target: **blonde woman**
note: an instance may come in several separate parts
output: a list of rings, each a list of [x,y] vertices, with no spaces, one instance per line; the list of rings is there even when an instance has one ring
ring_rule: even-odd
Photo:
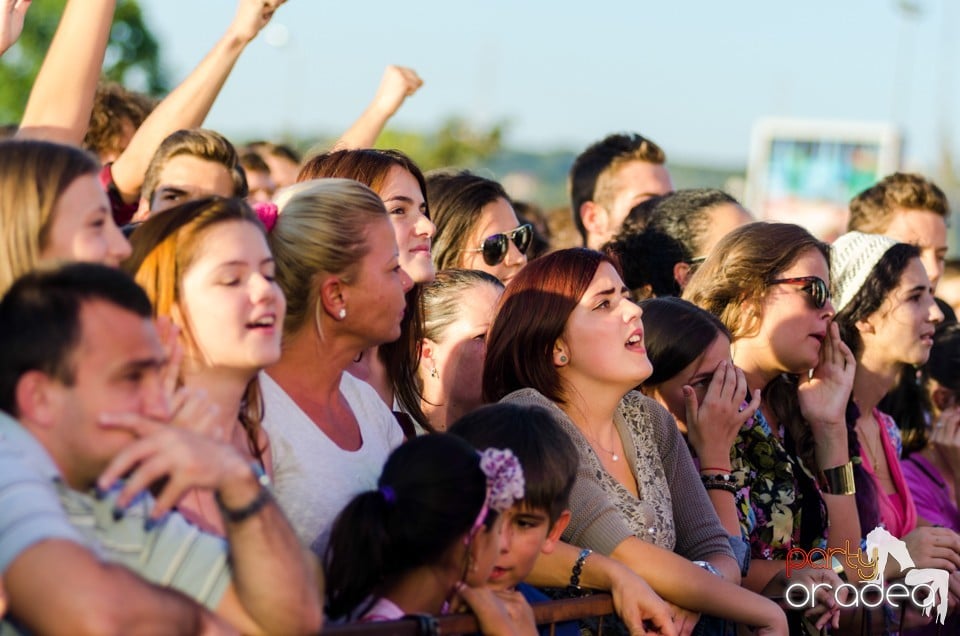
[[[77,148],[41,141],[0,141],[0,296],[20,276],[45,262],[64,261],[86,261],[116,266],[130,254],[130,246],[114,222],[110,212],[109,202],[98,181],[99,164],[92,156]]]
[[[276,261],[278,281],[288,300],[281,360],[261,376],[266,408],[264,425],[270,435],[276,495],[302,540],[318,554],[324,553],[333,519],[354,495],[376,487],[377,477],[390,451],[401,443],[404,435],[389,409],[371,386],[344,372],[362,351],[399,338],[406,305],[404,296],[414,283],[401,267],[395,235],[382,201],[371,189],[353,180],[322,179],[300,183],[288,189],[269,241]]]

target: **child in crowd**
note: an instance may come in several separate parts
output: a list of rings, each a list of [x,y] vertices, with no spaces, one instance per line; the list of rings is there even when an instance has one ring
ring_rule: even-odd
[[[509,404],[495,404],[478,409],[458,420],[449,432],[466,440],[479,450],[494,447],[510,449],[524,466],[525,486],[524,497],[503,513],[503,546],[486,585],[499,593],[517,591],[530,603],[549,600],[548,595],[523,582],[531,573],[539,555],[552,553],[570,520],[569,497],[576,477],[579,461],[577,450],[567,435],[545,410],[535,407],[525,407]],[[559,636],[575,636],[579,632],[575,622],[559,623],[555,632]],[[581,552],[584,561],[591,551]]]
[[[394,620],[413,613],[445,614],[466,603],[475,611],[484,634],[531,634],[534,628],[532,613],[527,610],[524,623],[517,624],[490,590],[483,589],[501,549],[503,515],[524,493],[524,478],[520,463],[509,450],[488,449],[480,454],[461,439],[448,435],[431,435],[414,439],[396,449],[387,460],[376,489],[362,493],[352,500],[336,519],[327,551],[328,574],[328,614],[335,619],[346,617],[366,621]]]

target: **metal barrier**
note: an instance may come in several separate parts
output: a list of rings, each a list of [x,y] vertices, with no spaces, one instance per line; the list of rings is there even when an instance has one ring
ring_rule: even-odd
[[[323,634],[330,636],[426,636],[430,634],[448,635],[453,634],[472,634],[480,631],[476,618],[471,614],[455,614],[457,615],[412,617],[394,621],[355,623],[325,627]],[[601,617],[614,613],[612,600],[609,594],[596,594],[583,597],[537,603],[531,606],[538,626],[550,625],[552,636],[555,623],[590,617]]]

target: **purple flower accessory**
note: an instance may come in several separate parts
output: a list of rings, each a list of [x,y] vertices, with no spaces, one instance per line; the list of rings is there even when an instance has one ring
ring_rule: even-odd
[[[266,202],[259,202],[252,205],[253,209],[266,229],[267,233],[271,232],[275,225],[279,214],[279,209],[274,203]]]
[[[392,505],[396,503],[396,494],[393,488],[389,486],[381,486],[378,490],[379,494],[383,497],[384,501],[389,505]]]
[[[487,448],[481,455],[480,466],[487,478],[488,489],[487,500],[489,507],[499,512],[503,512],[512,506],[515,501],[523,499],[525,491],[525,482],[522,468],[519,461],[510,449]]]

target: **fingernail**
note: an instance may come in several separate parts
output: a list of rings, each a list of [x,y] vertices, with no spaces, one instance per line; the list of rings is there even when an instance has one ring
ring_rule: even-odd
[[[115,522],[119,522],[124,517],[125,511],[124,509],[119,507],[120,506],[115,506],[112,511],[112,515]]]
[[[107,494],[107,490],[103,489],[98,483],[94,489],[94,495],[97,500],[101,501],[106,498]]]
[[[158,521],[151,517],[147,517],[144,522],[144,529],[146,532],[150,532],[157,527]]]

